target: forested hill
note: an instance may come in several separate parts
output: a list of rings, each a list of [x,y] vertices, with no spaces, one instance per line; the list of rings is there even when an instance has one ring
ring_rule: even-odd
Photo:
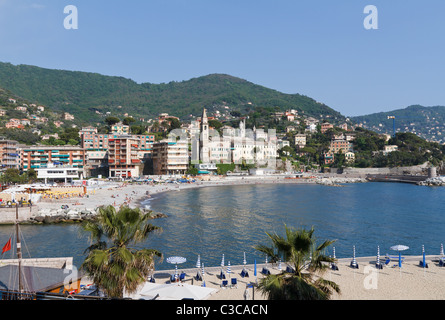
[[[53,110],[60,111],[67,111],[88,122],[99,121],[96,110],[101,112],[116,111],[117,106],[123,106],[119,110],[124,113],[147,118],[154,117],[164,112],[186,119],[192,114],[198,117],[202,112],[203,107],[213,109],[228,106],[231,110],[244,111],[257,107],[273,107],[280,111],[291,109],[303,111],[305,115],[319,118],[320,114],[329,115],[331,119],[342,121],[344,118],[340,113],[313,99],[299,94],[285,94],[229,75],[219,74],[213,74],[191,79],[186,81],[157,84],[146,83],[140,84],[122,77],[106,76],[94,73],[48,69],[25,65],[13,65],[9,63],[0,63],[0,87],[8,90],[19,96],[45,105]]]
[[[425,139],[445,143],[445,106],[440,106],[426,107],[418,105],[413,105],[404,109],[400,109],[387,112],[376,113],[362,116],[353,117],[350,119],[359,124],[360,124],[365,128],[381,133],[393,134],[393,119],[388,119],[388,116],[394,116],[396,132],[411,132]]]

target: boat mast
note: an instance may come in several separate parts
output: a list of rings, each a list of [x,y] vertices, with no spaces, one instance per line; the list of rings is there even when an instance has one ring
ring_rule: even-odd
[[[19,273],[18,271],[19,288],[19,292],[22,293],[23,293],[22,277],[21,266],[22,258],[21,249],[21,245],[19,233],[19,227],[18,208],[18,203],[16,203],[16,220],[15,224],[16,232],[16,241],[17,253],[18,263],[18,267]]]

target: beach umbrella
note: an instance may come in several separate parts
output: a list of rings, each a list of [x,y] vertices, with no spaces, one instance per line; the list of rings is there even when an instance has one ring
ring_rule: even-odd
[[[444,251],[443,244],[441,244],[440,255],[443,256],[444,256]]]
[[[389,248],[392,250],[394,250],[399,252],[399,267],[401,268],[402,265],[401,252],[402,251],[409,249],[409,247],[404,245],[396,245]]]
[[[257,271],[256,258],[254,261],[254,276],[257,276]]]
[[[175,264],[175,281],[178,277],[177,272],[177,264],[178,264],[186,262],[186,258],[177,256],[173,256],[166,259],[167,263]]]
[[[426,267],[427,269],[428,265],[426,263],[426,258],[425,254],[424,245],[422,245],[422,249],[423,259],[422,263],[421,263],[424,268]]]
[[[280,270],[282,270],[281,258],[279,259],[278,270],[282,271]]]
[[[199,281],[199,275],[201,264],[200,259],[200,255],[198,255],[197,263],[196,264],[196,268],[198,269],[197,272],[197,278]]]
[[[377,259],[376,266],[378,269],[382,269],[382,266],[380,262],[380,254],[379,245],[377,248]]]
[[[353,260],[351,262],[350,266],[353,268],[358,268],[358,265],[356,261],[355,252],[355,246],[353,246]]]
[[[201,264],[202,270],[202,279],[203,281],[202,286],[205,287],[206,287],[206,285],[204,279],[204,263]]]
[[[243,262],[244,267],[247,263],[246,259],[246,255],[244,251]]]
[[[228,261],[227,271],[228,275],[229,280],[230,279],[230,275],[231,271],[230,266],[230,261]]]
[[[224,254],[222,254],[221,268],[221,272],[220,273],[222,279],[224,276],[224,269],[223,271],[224,265]]]

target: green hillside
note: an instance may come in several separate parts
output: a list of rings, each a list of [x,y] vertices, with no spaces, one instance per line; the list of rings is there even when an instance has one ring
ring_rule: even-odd
[[[152,118],[163,112],[178,116],[183,119],[189,119],[190,114],[197,116],[201,114],[203,107],[213,110],[227,106],[232,110],[236,110],[244,112],[257,107],[273,107],[279,110],[293,109],[304,111],[305,115],[317,117],[321,114],[328,115],[333,119],[345,119],[340,113],[313,99],[299,94],[285,94],[229,75],[219,74],[213,74],[191,79],[186,81],[157,84],[145,83],[139,84],[129,79],[118,77],[106,76],[95,73],[80,72],[48,69],[25,65],[16,66],[8,63],[0,63],[0,87],[8,90],[21,97],[37,102],[57,111],[68,111],[86,123],[92,123],[104,120],[94,111],[111,112],[117,115],[127,113],[136,117]],[[117,109],[118,105],[123,108]]]
[[[370,130],[381,133],[393,134],[393,120],[388,118],[388,116],[395,116],[395,126],[396,132],[411,132],[425,139],[445,143],[445,106],[440,106],[426,107],[418,105],[414,105],[403,109],[394,110],[389,112],[384,112],[354,117],[350,118],[355,122]]]

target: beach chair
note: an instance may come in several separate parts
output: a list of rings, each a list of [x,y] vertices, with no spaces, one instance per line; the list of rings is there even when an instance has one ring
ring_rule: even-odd
[[[226,288],[228,285],[228,280],[223,280],[221,284],[221,286],[222,288]]]
[[[293,273],[296,272],[292,269],[294,268],[292,268],[288,266],[287,265],[286,272],[289,273]]]
[[[425,266],[422,259],[420,262],[419,260],[419,266],[421,267],[428,268],[428,263],[425,262]]]
[[[383,264],[381,263],[376,263],[375,265],[377,269],[383,269]]]
[[[331,263],[331,268],[332,270],[337,271],[339,270],[337,265],[335,263]]]
[[[183,272],[182,272],[179,277],[179,281],[183,282],[185,279],[186,274]]]
[[[266,268],[264,266],[261,272],[262,274],[266,275],[270,275],[270,271]]]
[[[237,288],[237,279],[235,278],[231,278],[231,288]]]
[[[445,257],[441,257],[443,258],[439,258],[439,266],[441,267],[445,267]]]

